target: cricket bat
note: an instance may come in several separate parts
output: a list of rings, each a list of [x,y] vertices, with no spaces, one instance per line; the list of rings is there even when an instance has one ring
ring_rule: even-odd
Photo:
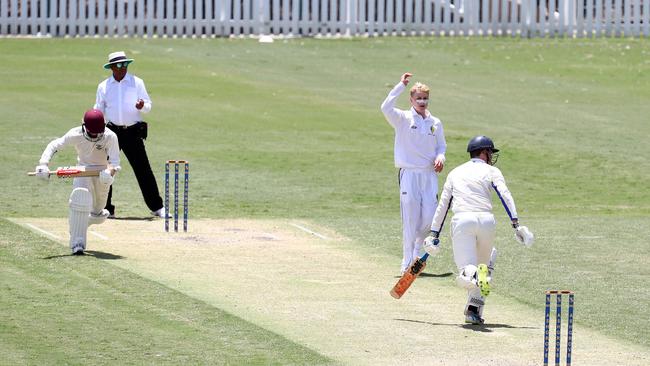
[[[403,295],[408,289],[418,276],[423,271],[426,266],[426,262],[430,254],[426,253],[420,258],[416,258],[406,272],[402,276],[395,285],[390,291],[391,296],[396,299],[400,299]]]
[[[49,175],[55,175],[60,178],[79,177],[88,177],[99,176],[99,172],[105,169],[105,167],[93,167],[88,169],[84,166],[74,166],[70,167],[57,168],[57,170],[49,171]],[[27,174],[30,176],[35,176],[37,172],[28,172]]]

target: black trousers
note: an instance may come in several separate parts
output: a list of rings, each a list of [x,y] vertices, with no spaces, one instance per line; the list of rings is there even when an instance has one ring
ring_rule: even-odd
[[[133,170],[141,191],[146,204],[151,211],[156,211],[163,207],[163,201],[160,195],[155,177],[152,171],[146,151],[143,139],[139,130],[136,125],[128,128],[124,128],[110,124],[106,126],[117,134],[120,150],[123,151]],[[107,203],[105,208],[111,213],[115,213],[115,207],[112,203],[112,185],[108,195]]]

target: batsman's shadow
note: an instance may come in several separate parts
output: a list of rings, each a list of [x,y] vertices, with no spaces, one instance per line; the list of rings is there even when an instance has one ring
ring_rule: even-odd
[[[470,330],[476,332],[481,332],[488,333],[493,332],[493,329],[498,329],[502,328],[509,329],[538,329],[537,327],[521,326],[515,326],[507,324],[489,323],[478,325],[469,324],[447,323],[442,323],[430,322],[417,320],[398,318],[393,320],[407,322],[425,324],[435,326],[447,326],[460,328]]]
[[[118,217],[110,218],[110,220],[127,221],[153,221],[157,218],[156,217],[148,216],[144,217],[131,216],[127,217]]]
[[[441,278],[448,277],[453,275],[453,273],[449,272],[445,273],[436,274],[432,273],[422,273],[417,276],[419,277],[424,277]],[[397,278],[401,278],[400,274],[394,277]]]
[[[417,277],[427,277],[440,278],[449,277],[453,275],[453,273],[451,272],[442,273],[438,274],[432,273],[428,273],[424,272],[426,273],[422,273]]]
[[[126,258],[120,255],[115,255],[115,254],[98,251],[85,251],[83,256],[96,257],[94,258],[105,260],[118,260]],[[41,258],[47,260],[58,258],[73,257],[79,257],[78,255],[69,254],[55,255]]]

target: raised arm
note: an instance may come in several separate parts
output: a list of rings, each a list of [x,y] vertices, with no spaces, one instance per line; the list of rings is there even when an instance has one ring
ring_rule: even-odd
[[[406,88],[409,82],[409,78],[413,75],[409,73],[402,74],[402,76],[400,81],[390,92],[380,107],[387,121],[395,128],[400,121],[402,117],[402,111],[394,107],[397,99]]]

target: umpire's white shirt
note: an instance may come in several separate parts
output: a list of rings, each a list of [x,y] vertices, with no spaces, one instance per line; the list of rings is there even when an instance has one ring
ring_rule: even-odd
[[[116,170],[120,170],[120,161],[118,139],[114,132],[107,128],[101,140],[93,142],[86,139],[81,126],[70,129],[65,135],[50,142],[44,151],[39,161],[40,164],[48,164],[56,152],[67,146],[74,146],[77,152],[78,158],[78,165],[85,166],[106,166],[108,156],[108,163]]]
[[[494,189],[512,218],[517,218],[517,213],[514,201],[506,185],[503,175],[499,169],[486,163],[482,159],[475,158],[453,169],[448,175],[441,194],[439,203],[432,222],[431,230],[439,231],[450,204],[454,214],[465,213],[492,213],[492,200],[491,191]]]
[[[439,119],[433,116],[427,111],[427,118],[422,118],[412,107],[408,110],[402,110],[395,108],[395,102],[399,96],[407,87],[400,81],[391,91],[382,104],[381,109],[390,125],[395,129],[395,141],[394,152],[395,166],[399,168],[421,169],[433,171],[433,165],[436,159],[440,158],[444,162],[446,149],[446,145],[442,123]]]
[[[152,107],[152,103],[145,87],[143,80],[131,74],[127,73],[123,79],[119,82],[111,76],[99,84],[98,86],[94,108],[102,111],[106,119],[116,125],[126,126],[130,126],[142,120],[141,113],[148,113]],[[139,99],[144,100],[144,107],[139,111],[135,106]]]

